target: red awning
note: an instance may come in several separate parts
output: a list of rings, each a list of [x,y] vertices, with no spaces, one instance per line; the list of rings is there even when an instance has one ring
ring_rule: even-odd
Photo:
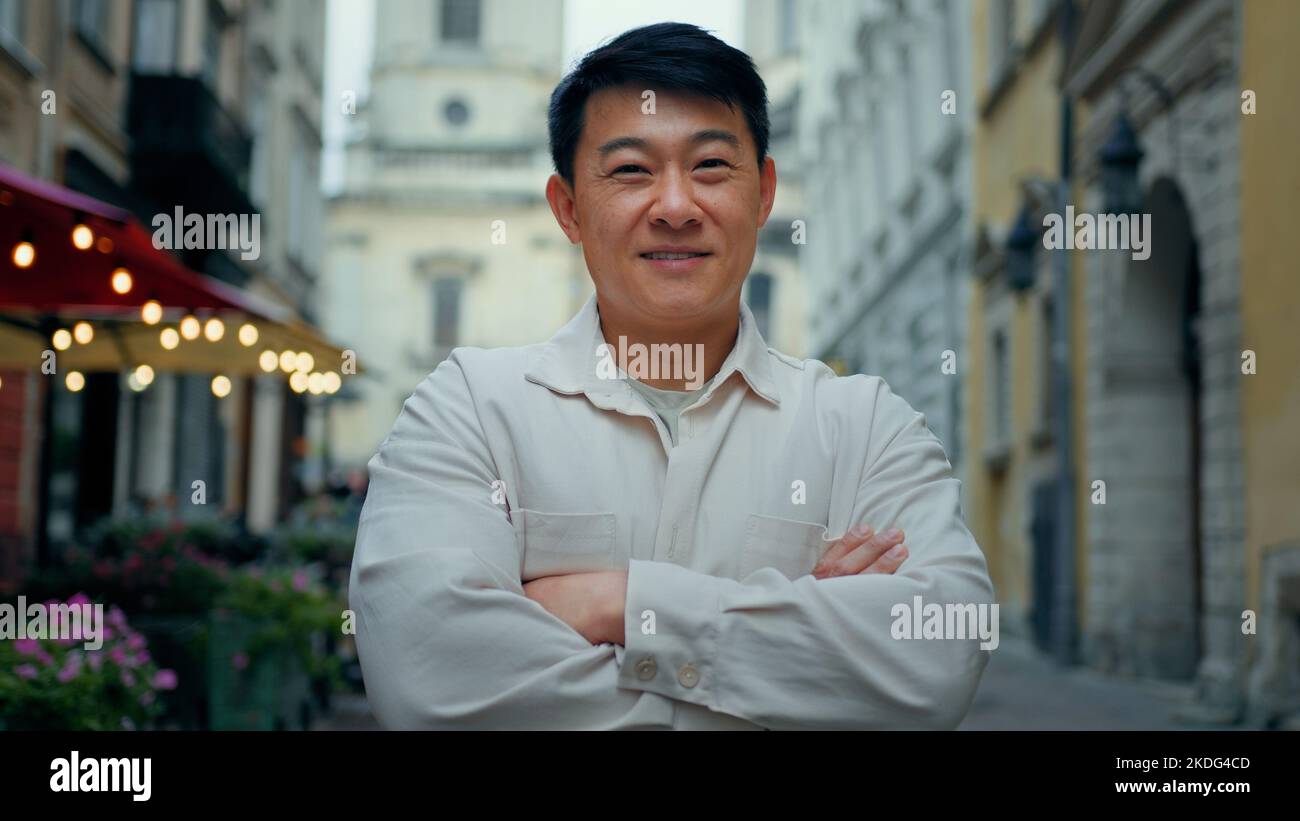
[[[294,359],[304,371],[340,371],[345,352],[329,342],[288,307],[190,270],[168,251],[154,247],[151,232],[129,212],[25,174],[0,163],[0,368],[39,368],[42,351],[50,347],[52,329],[86,321],[97,331],[87,343],[69,346],[59,354],[60,362],[81,370],[118,371],[146,364],[160,371],[244,374],[264,373],[267,354],[310,354]],[[168,345],[160,344],[160,334],[187,314],[223,319],[230,329],[213,340],[203,337]],[[112,286],[113,273],[119,266],[128,270],[133,284],[126,294],[118,294]],[[72,230],[79,223],[93,231],[93,241],[85,251],[75,247]],[[142,306],[152,299],[163,307],[161,320],[150,324],[143,321]],[[27,242],[36,250],[29,264],[19,268],[14,249]],[[235,331],[244,324],[254,325],[255,342],[241,342]],[[295,370],[281,367],[287,378]]]
[[[254,317],[284,321],[292,318],[292,312],[234,287],[190,271],[169,252],[153,247],[151,232],[128,212],[0,165],[0,308],[16,308],[45,313],[72,312],[97,316],[138,313],[140,305],[149,298],[176,308],[238,311]],[[70,236],[79,216],[94,234],[94,244],[87,250],[76,249]],[[128,294],[116,294],[111,285],[111,273],[119,266],[127,268],[134,281]],[[18,269],[11,252],[22,241],[32,242],[36,257],[29,267]]]

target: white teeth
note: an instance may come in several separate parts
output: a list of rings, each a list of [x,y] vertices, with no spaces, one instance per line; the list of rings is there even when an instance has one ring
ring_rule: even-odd
[[[683,259],[706,255],[702,253],[671,253],[653,252],[642,256],[645,256],[650,259],[670,260]]]

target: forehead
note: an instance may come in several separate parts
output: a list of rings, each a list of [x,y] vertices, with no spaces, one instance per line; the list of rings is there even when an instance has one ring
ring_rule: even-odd
[[[686,141],[698,131],[713,129],[729,131],[739,139],[743,148],[752,148],[753,139],[739,106],[730,106],[716,99],[672,90],[646,89],[630,85],[602,89],[592,94],[586,103],[582,133],[578,145],[579,152],[590,153],[609,140],[621,137],[638,137],[652,144]],[[648,113],[650,99],[653,100],[653,113]],[[646,91],[653,91],[654,97],[650,98]]]

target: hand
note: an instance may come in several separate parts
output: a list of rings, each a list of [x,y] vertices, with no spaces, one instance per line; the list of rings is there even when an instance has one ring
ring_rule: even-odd
[[[907,557],[908,551],[903,543],[904,533],[896,528],[879,535],[869,526],[860,526],[847,533],[829,547],[812,571],[812,575],[818,579],[857,574],[893,574]]]
[[[608,643],[625,644],[624,622],[627,582],[627,571],[602,571],[542,577],[523,584],[524,594],[560,619],[593,644]]]

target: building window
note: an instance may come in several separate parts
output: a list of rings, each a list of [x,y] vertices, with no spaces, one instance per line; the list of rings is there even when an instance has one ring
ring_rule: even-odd
[[[469,109],[467,104],[462,100],[458,99],[454,99],[447,102],[444,108],[444,116],[448,123],[452,125],[459,126],[465,124],[469,117]]]
[[[109,18],[107,0],[77,0],[73,10],[73,23],[75,32],[89,45],[98,52],[97,56],[106,60]]]
[[[1051,295],[1043,295],[1040,306],[1040,319],[1041,339],[1039,347],[1040,355],[1039,380],[1039,428],[1042,433],[1050,432],[1051,421],[1055,410],[1053,403],[1054,396],[1053,385],[1053,363],[1052,350],[1054,343],[1054,330],[1053,301]]]
[[[796,52],[798,47],[797,36],[797,23],[796,4],[795,0],[781,0],[780,12],[781,22],[779,28],[779,48],[782,53]]]
[[[219,87],[222,50],[222,22],[210,6],[210,10],[203,33],[203,61],[201,71],[203,77],[215,93]]]
[[[994,0],[989,7],[989,25],[988,86],[995,86],[1007,69],[1012,56],[1015,25],[1015,0]]]
[[[770,318],[772,303],[773,277],[765,273],[754,273],[749,278],[747,302],[755,319],[758,332],[769,345],[773,345],[770,335]]]
[[[441,39],[445,42],[452,42],[473,45],[478,43],[479,37],[481,4],[480,0],[443,0],[441,5],[440,26]]]
[[[0,0],[0,28],[11,35],[17,42],[22,42],[25,33],[24,16],[24,0]]]
[[[999,329],[993,333],[991,356],[991,374],[993,382],[991,389],[991,397],[992,401],[990,434],[991,442],[995,447],[1004,447],[1010,444],[1011,418],[1011,397],[1009,347],[1005,330]]]
[[[143,73],[166,74],[174,69],[176,58],[177,0],[137,0],[136,7],[133,66],[136,71]]]
[[[435,347],[444,349],[457,346],[460,336],[460,324],[463,288],[463,280],[457,277],[445,277],[435,281],[433,285],[433,308],[434,322],[433,335]]]

